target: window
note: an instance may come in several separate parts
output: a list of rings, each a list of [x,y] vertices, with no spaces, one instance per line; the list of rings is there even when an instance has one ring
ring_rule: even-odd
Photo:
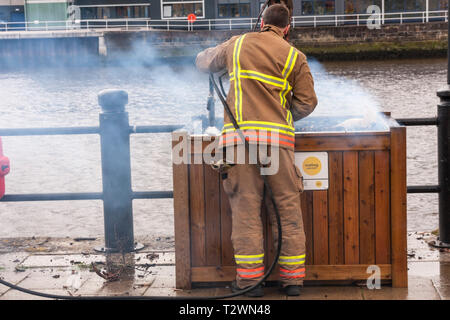
[[[347,14],[362,13],[367,13],[367,8],[372,5],[376,5],[380,7],[381,9],[382,3],[381,5],[382,0],[345,0],[345,13]]]
[[[414,11],[421,11],[425,10],[426,5],[425,4],[425,0],[385,0],[385,12],[393,12]]]
[[[334,14],[335,12],[335,0],[308,0],[306,1],[302,1],[302,15],[325,15]]]
[[[204,18],[204,1],[202,0],[193,1],[183,0],[174,1],[172,0],[162,0],[162,16],[164,19],[177,18],[184,18],[193,13],[198,17]]]
[[[81,19],[115,19],[138,18],[148,18],[149,14],[149,6],[106,6],[102,7],[90,6],[81,7]]]
[[[429,10],[432,11],[447,10],[448,8],[448,1],[446,0],[429,0]]]
[[[251,15],[251,11],[250,4],[248,0],[236,0],[232,2],[234,3],[220,3],[224,1],[219,1],[218,10],[219,19],[220,18],[240,18],[250,17]]]

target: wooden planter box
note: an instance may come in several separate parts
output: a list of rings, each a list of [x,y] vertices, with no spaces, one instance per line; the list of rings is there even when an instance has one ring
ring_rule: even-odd
[[[328,152],[329,190],[305,191],[301,196],[307,247],[306,258],[306,285],[312,281],[344,281],[349,282],[365,280],[370,276],[366,269],[371,265],[377,265],[381,271],[381,279],[392,283],[393,287],[407,287],[406,188],[406,131],[404,127],[393,127],[387,132],[329,133],[296,133],[296,151]],[[207,164],[180,164],[173,167],[176,259],[176,287],[186,289],[193,285],[230,281],[235,278],[235,267],[231,236],[231,212],[227,197],[223,191],[221,177]],[[263,207],[262,215],[265,226],[266,265],[270,266],[274,256],[273,242],[268,218]],[[200,142],[189,156],[193,159],[195,152],[200,153],[209,142]],[[189,145],[202,137],[187,137]],[[268,280],[276,280],[279,274],[276,270]]]

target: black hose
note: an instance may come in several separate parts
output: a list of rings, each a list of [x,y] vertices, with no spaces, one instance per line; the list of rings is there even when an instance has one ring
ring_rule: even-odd
[[[261,9],[257,19],[256,23],[253,28],[253,32],[255,32],[257,28],[259,22],[265,9],[268,5],[270,0],[266,0],[264,4]]]
[[[62,300],[205,300],[226,299],[242,295],[254,289],[265,281],[270,275],[274,269],[280,256],[282,243],[282,232],[281,221],[279,211],[274,198],[272,190],[265,175],[262,175],[266,190],[271,198],[274,208],[278,230],[278,242],[276,255],[269,269],[261,279],[252,286],[230,294],[218,296],[204,297],[175,297],[153,296],[68,296],[49,294],[24,288],[21,287],[8,282],[0,278],[0,284],[4,285],[13,289],[29,294],[46,298]],[[249,149],[249,144],[240,128],[218,86],[214,78],[213,74],[210,74],[210,79],[226,111],[241,139],[244,143],[248,151]],[[261,166],[257,162],[256,167],[261,171]]]

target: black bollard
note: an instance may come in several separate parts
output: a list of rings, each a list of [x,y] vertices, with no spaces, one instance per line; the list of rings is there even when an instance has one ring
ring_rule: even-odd
[[[130,252],[134,251],[133,216],[132,209],[131,167],[130,160],[130,130],[128,114],[125,110],[125,106],[128,102],[128,95],[126,91],[110,89],[101,91],[98,95],[98,101],[102,109],[99,117],[100,123],[101,153],[103,188],[105,243],[105,247],[100,250],[107,252]]]
[[[439,192],[439,240],[438,247],[450,247],[450,87],[447,88],[436,92],[440,100],[437,113],[438,121],[438,160]]]

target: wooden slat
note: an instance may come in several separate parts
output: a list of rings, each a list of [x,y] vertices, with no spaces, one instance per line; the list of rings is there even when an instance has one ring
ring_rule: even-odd
[[[314,191],[313,196],[313,227],[314,249],[314,264],[328,264],[328,208],[327,199],[328,195],[326,190],[321,190],[319,191]]]
[[[304,225],[304,229],[306,237],[306,263],[313,264],[314,259],[313,234],[313,191],[304,191],[301,196],[301,204],[303,221]]]
[[[189,289],[191,286],[191,261],[190,238],[189,211],[189,171],[188,164],[181,164],[177,165],[173,164],[173,182],[174,204],[174,221],[175,243],[176,257],[175,255],[176,267],[176,287],[182,289]],[[179,142],[183,137],[180,137],[180,140],[174,141],[173,145]],[[185,135],[184,139],[188,139]]]
[[[204,177],[204,166],[200,164],[192,164],[190,167],[190,192],[191,238],[191,248],[192,266],[201,266],[205,265],[206,261],[205,236],[206,236],[205,223],[205,210]]]
[[[392,143],[390,164],[391,192],[391,241],[392,279],[394,287],[408,287],[407,266],[407,229],[406,206],[406,127],[395,127],[391,129],[391,139]]]
[[[374,178],[374,153],[369,151],[361,151],[359,154],[359,197],[360,201],[359,216],[360,258],[360,263],[367,264],[375,264],[375,211]]]
[[[219,189],[220,191],[219,182],[220,184],[219,174],[215,171],[209,165],[205,165],[204,168],[205,201],[205,220],[206,242],[206,265],[211,266],[218,266],[221,262],[221,248],[220,225],[220,198]]]
[[[342,152],[329,152],[329,185],[328,194],[329,242],[329,263],[337,265],[340,264],[344,264],[344,232],[343,199],[343,173]]]
[[[220,184],[220,207],[221,217],[220,221],[221,229],[221,236],[222,258],[222,266],[235,266],[234,257],[234,252],[231,240],[232,224],[231,214],[231,209],[228,198],[223,188],[223,181],[221,177]]]
[[[366,280],[370,275],[367,271],[368,265],[360,264],[362,265],[306,265],[306,276],[305,280],[316,280],[314,281],[323,280]],[[235,278],[235,267],[226,267],[221,268],[209,267],[196,267],[192,269],[192,282],[211,282],[230,281]],[[387,264],[378,265],[380,268],[380,275],[382,280],[387,280],[391,279],[391,265]],[[278,275],[273,273],[267,280],[278,280]]]
[[[390,165],[389,158],[389,153],[385,151],[376,151],[375,156],[375,231],[376,264],[385,264],[390,263],[390,188],[389,184],[390,180],[389,165]]]
[[[344,256],[345,264],[359,264],[359,221],[358,180],[358,153],[354,151],[343,152],[344,196]]]
[[[311,134],[296,134],[295,151],[336,151],[369,150],[388,150],[390,146],[390,139],[388,134],[372,135],[344,134],[325,135]]]

